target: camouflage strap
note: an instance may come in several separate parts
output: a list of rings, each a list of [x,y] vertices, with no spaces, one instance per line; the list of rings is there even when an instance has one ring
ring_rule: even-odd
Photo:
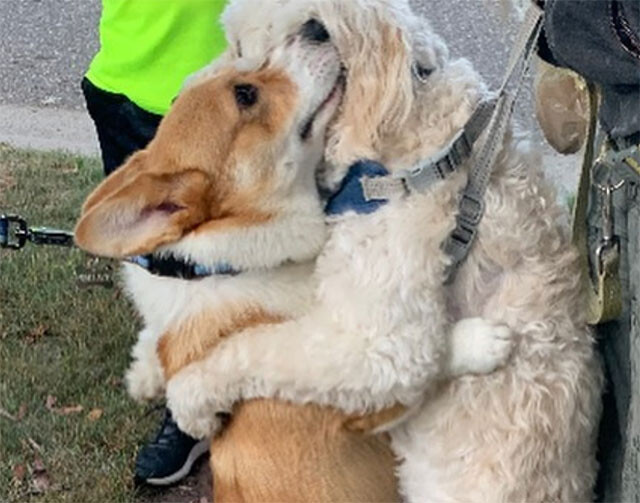
[[[575,206],[573,214],[572,231],[572,240],[580,254],[581,268],[587,294],[587,320],[589,324],[595,325],[616,319],[620,316],[622,309],[622,290],[619,273],[620,259],[620,251],[618,246],[607,246],[599,249],[595,271],[595,282],[591,280],[587,217],[589,202],[589,198],[592,186],[591,171],[595,161],[595,152],[598,106],[598,96],[594,85],[589,82],[588,87],[589,95],[590,121]]]

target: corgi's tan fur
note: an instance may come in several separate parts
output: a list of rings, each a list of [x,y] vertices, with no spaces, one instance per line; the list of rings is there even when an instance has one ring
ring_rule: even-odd
[[[193,281],[155,277],[136,266],[126,266],[126,284],[147,325],[134,352],[135,361],[128,375],[129,390],[139,399],[158,395],[176,372],[209,354],[222,339],[247,328],[281,321],[301,314],[311,301],[313,261],[325,239],[325,226],[314,176],[322,155],[325,128],[339,100],[333,97],[315,119],[312,137],[303,142],[299,137],[300,124],[329,94],[339,75],[338,58],[320,48],[317,57],[308,62],[311,94],[303,95],[303,81],[294,82],[282,71],[242,72],[235,68],[220,70],[215,76],[197,81],[181,94],[146,150],[138,153],[99,186],[86,201],[76,232],[76,242],[90,252],[116,257],[170,250],[162,246],[190,240],[192,251],[181,256],[205,264],[223,260],[243,271],[238,277],[214,277]],[[215,501],[398,501],[394,471],[395,461],[384,435],[367,435],[345,428],[347,415],[325,407],[292,405],[274,400],[256,400],[237,406],[230,427],[211,443]],[[251,84],[259,90],[258,104],[242,111],[235,101],[234,86]]]

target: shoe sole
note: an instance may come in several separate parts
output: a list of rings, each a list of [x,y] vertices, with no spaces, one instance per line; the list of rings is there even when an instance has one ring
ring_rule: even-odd
[[[191,470],[195,462],[204,454],[209,451],[210,440],[206,439],[194,445],[189,454],[183,466],[176,472],[168,476],[161,478],[150,478],[145,480],[145,483],[155,486],[166,486],[174,484],[187,476]]]

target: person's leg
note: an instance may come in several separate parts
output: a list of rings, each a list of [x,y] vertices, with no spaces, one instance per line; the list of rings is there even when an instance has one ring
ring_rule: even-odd
[[[600,470],[597,488],[597,501],[614,502],[640,501],[640,478],[637,473],[640,456],[640,265],[637,259],[640,253],[640,178],[628,181],[625,188],[615,195],[616,234],[620,239],[621,258],[620,273],[623,290],[624,308],[619,319],[597,327],[599,346],[606,369],[607,385],[603,401],[603,412],[599,440],[599,456]]]
[[[105,175],[109,174],[124,163],[129,156],[138,150],[145,148],[154,136],[162,116],[150,113],[138,107],[123,95],[106,92],[94,86],[86,77],[82,82],[82,87],[88,111],[95,125],[99,139]]]
[[[145,111],[120,94],[109,93],[98,88],[85,78],[82,83],[82,87],[88,111],[95,125],[99,139],[105,175],[108,175],[124,163],[128,157],[138,150],[145,148],[154,136],[162,117]],[[168,485],[179,481],[189,473],[195,460],[209,449],[209,440],[199,441],[181,432],[173,420],[169,411],[165,410],[164,419],[154,439],[140,449],[136,460],[135,471],[136,482],[157,485]]]

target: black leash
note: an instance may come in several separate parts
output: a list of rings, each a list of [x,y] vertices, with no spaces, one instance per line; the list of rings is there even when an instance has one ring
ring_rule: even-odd
[[[55,246],[70,248],[75,248],[73,232],[43,227],[30,227],[25,219],[21,216],[0,214],[0,249],[6,249],[14,251],[21,250],[29,243],[36,245]],[[76,272],[76,282],[79,287],[84,288],[96,286],[110,288],[114,287],[113,273],[114,269],[111,263],[104,263],[102,259],[91,257],[88,262],[86,267],[77,267]]]
[[[206,266],[200,264],[187,262],[172,256],[156,256],[151,254],[127,257],[123,261],[137,265],[153,275],[188,280],[196,280],[213,276],[223,276],[232,277],[238,275],[241,271],[224,262]],[[0,215],[0,249],[19,250],[23,249],[28,242],[37,245],[58,246],[70,248],[75,247],[74,234],[71,232],[43,227],[31,228],[25,219],[16,215]],[[76,271],[79,286],[98,286],[113,287],[113,282],[112,278],[113,268],[111,264],[103,265],[100,258],[95,257],[90,260],[87,268]]]
[[[74,236],[72,232],[41,227],[31,228],[25,219],[16,215],[0,215],[0,248],[15,250],[20,250],[29,242],[36,245],[46,245],[68,247],[74,247]]]

